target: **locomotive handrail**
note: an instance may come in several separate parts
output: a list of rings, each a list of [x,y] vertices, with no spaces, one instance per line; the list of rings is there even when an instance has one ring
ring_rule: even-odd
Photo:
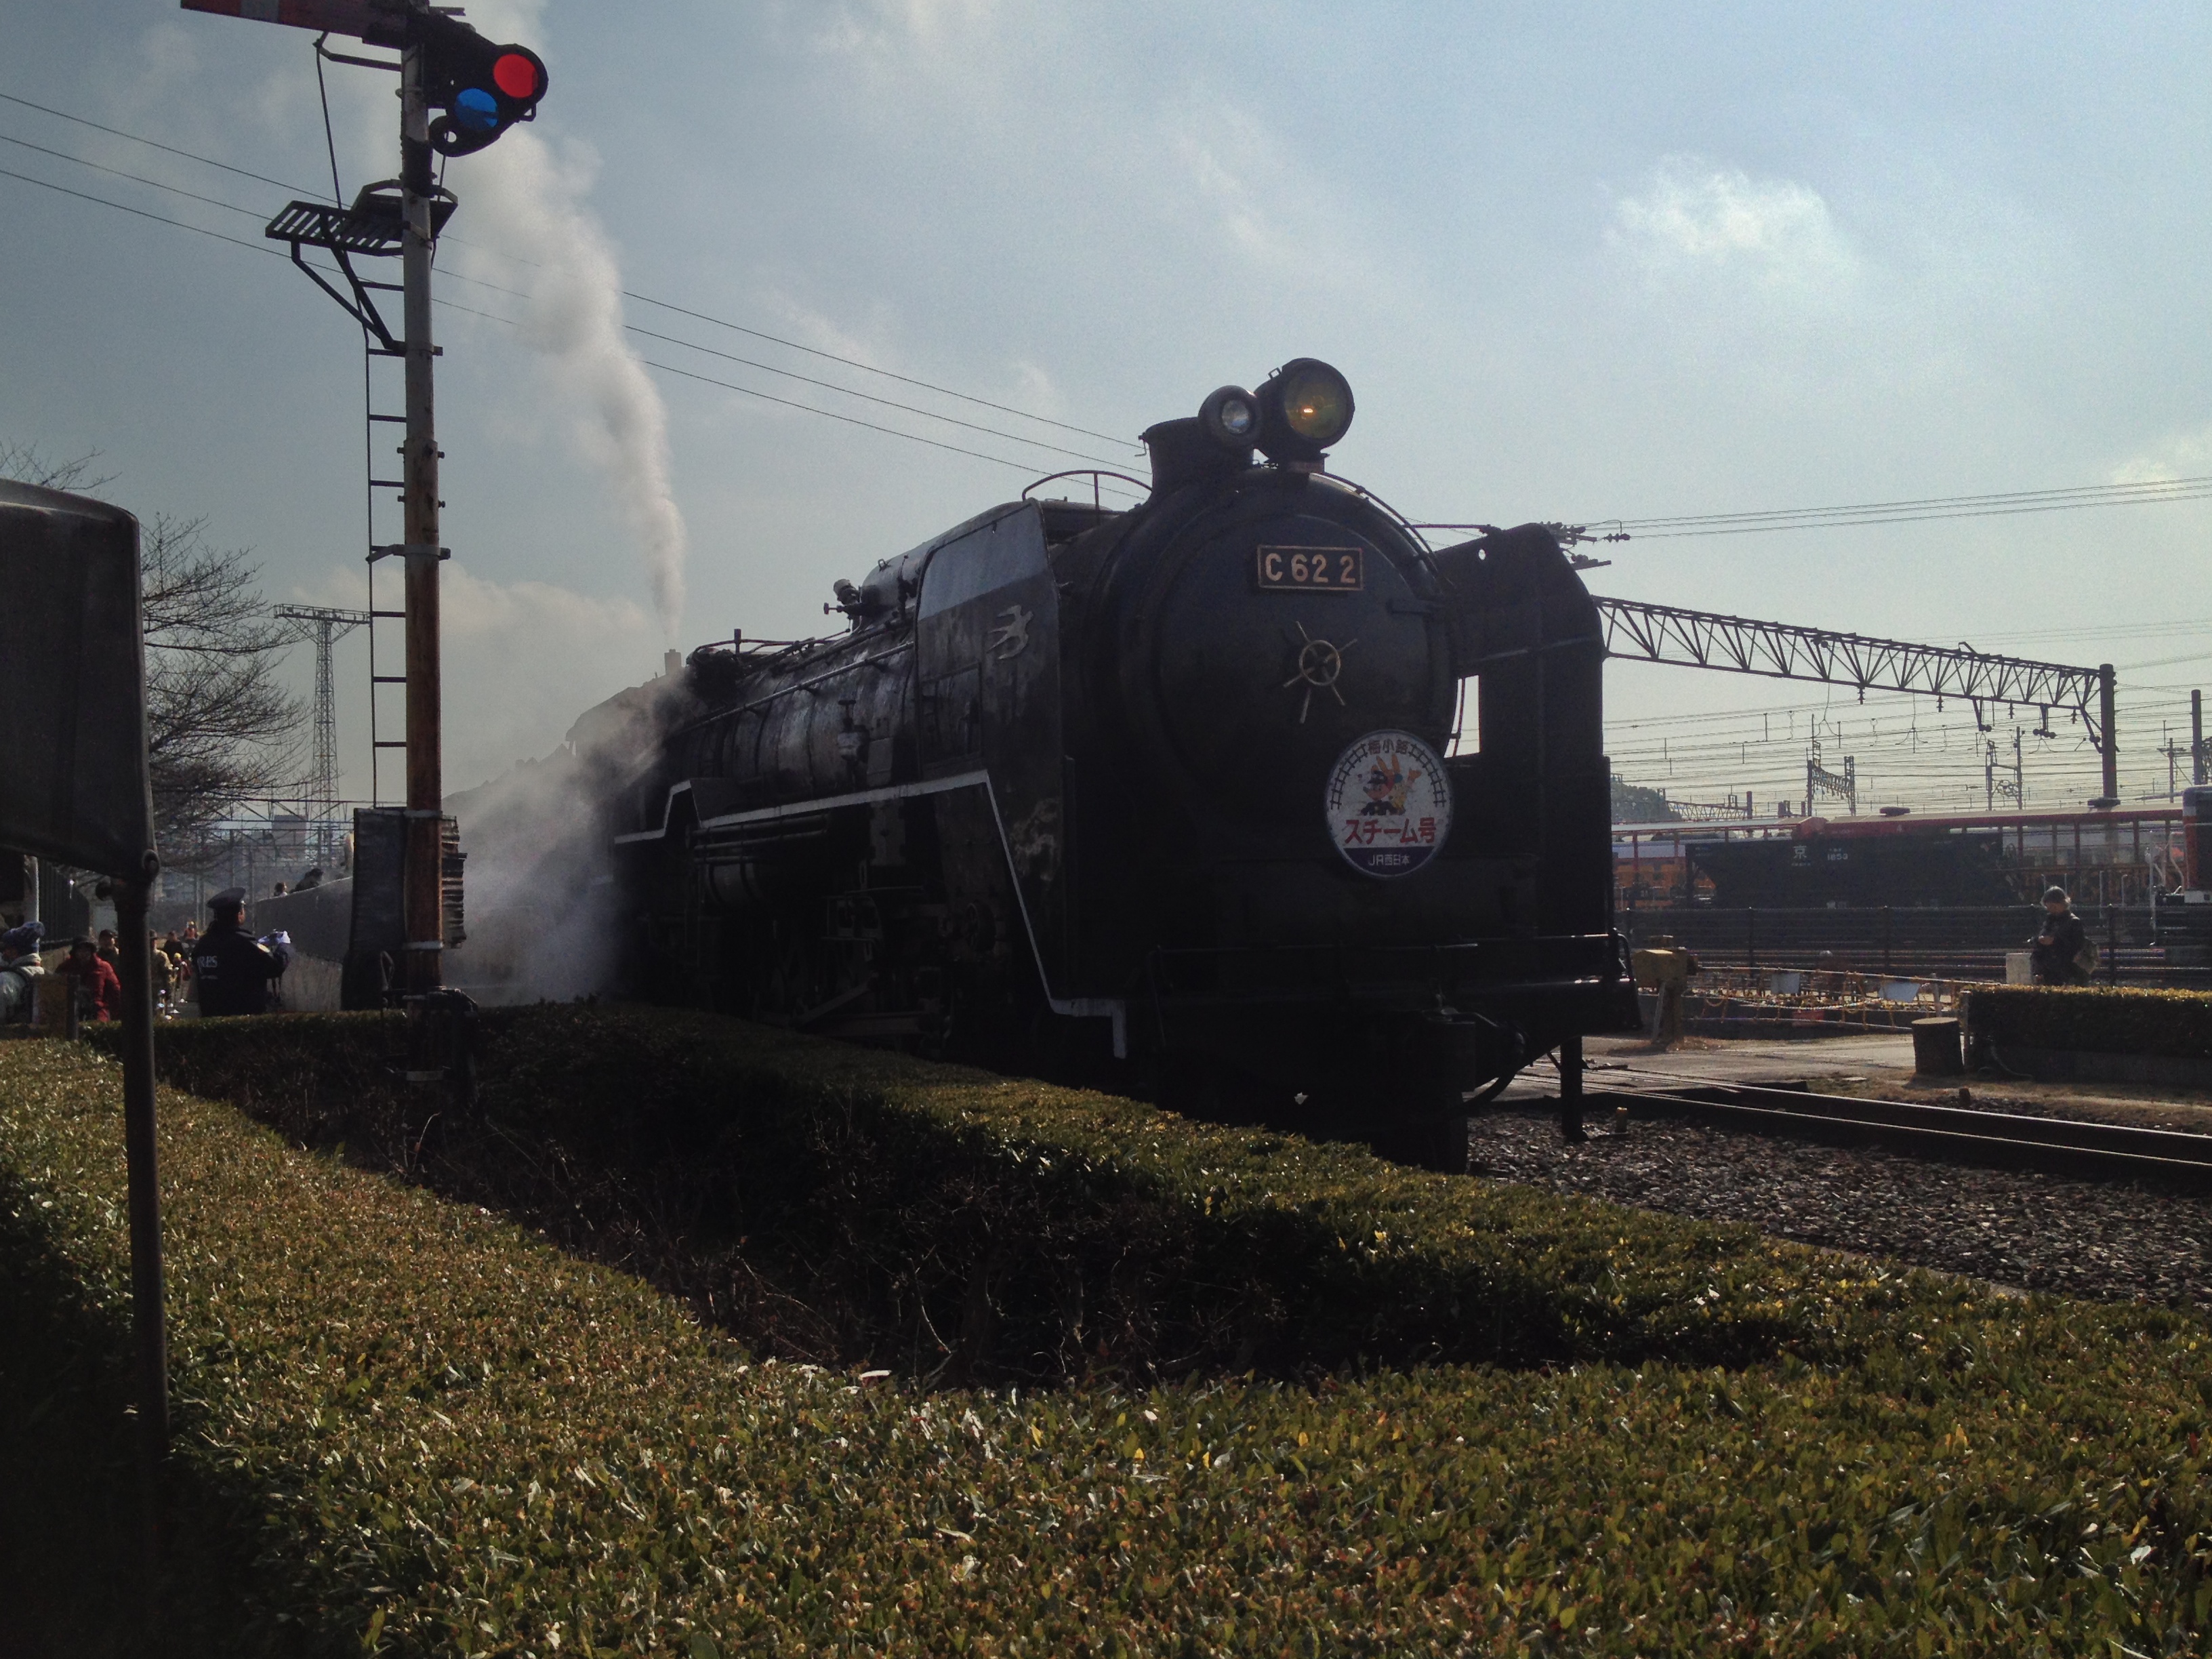
[[[811,797],[777,805],[720,814],[698,820],[696,827],[702,831],[720,830],[801,815],[824,815],[835,811],[988,784],[988,773],[979,769],[930,780],[915,780],[830,797]],[[662,838],[668,833],[674,796],[690,788],[689,780],[670,787],[658,827],[613,836],[614,845],[632,845]]]
[[[780,698],[813,687],[849,672],[881,664],[914,648],[910,636],[887,650],[868,657],[857,659],[825,672],[780,688],[750,702],[728,708],[712,710],[685,724],[678,731],[688,732],[713,720],[757,712]]]
[[[1094,509],[1103,513],[1106,511],[1099,496],[1097,480],[1103,477],[1110,477],[1129,483],[1149,495],[1152,485],[1127,474],[1107,469],[1071,469],[1046,475],[1033,481],[1021,491],[1020,500],[1030,500],[1030,492],[1046,483],[1062,478],[1085,477],[1092,479],[1094,489]],[[1115,512],[1127,512],[1128,508],[1116,508]]]

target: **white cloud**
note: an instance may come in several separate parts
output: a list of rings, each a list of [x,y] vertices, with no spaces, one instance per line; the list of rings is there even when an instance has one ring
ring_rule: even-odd
[[[2156,483],[2212,475],[2212,424],[2194,430],[2169,434],[2141,455],[2128,459],[2112,470],[2108,481],[2116,483]]]
[[[1323,164],[1302,154],[1297,142],[1218,91],[1196,88],[1158,118],[1157,147],[1175,186],[1166,209],[1197,223],[1244,261],[1229,304],[1251,315],[1285,304],[1299,314],[1306,307],[1355,295],[1362,308],[1392,309],[1401,299],[1406,272],[1381,265],[1364,252],[1374,240]],[[1217,283],[1225,276],[1216,260],[1211,275]]]
[[[613,692],[658,673],[658,629],[642,607],[625,597],[597,598],[534,580],[502,584],[473,576],[457,563],[447,564],[441,586],[441,611],[447,690],[447,787],[465,787],[523,759],[549,753],[580,714]]]
[[[527,580],[506,584],[476,576],[456,561],[443,566],[441,582],[446,783],[449,791],[470,787],[522,761],[551,753],[580,714],[617,690],[659,673],[659,628],[643,607],[628,598],[590,596],[557,585]],[[313,586],[294,589],[294,601],[358,609],[366,607],[366,580],[357,569],[336,569]],[[343,715],[350,755],[366,738],[366,713]],[[380,623],[380,649],[399,649],[399,623]],[[379,604],[394,605],[398,587],[396,570],[391,581],[379,580]],[[395,689],[380,709],[397,721],[400,705]],[[348,793],[366,797],[368,779],[349,777]],[[357,685],[358,665],[340,668],[340,678]]]
[[[833,53],[878,57],[919,52],[934,57],[990,22],[997,9],[996,0],[842,0],[812,15],[814,42],[818,48]]]
[[[812,349],[878,368],[890,367],[878,349],[864,337],[851,331],[814,306],[781,289],[763,293],[760,302],[776,315],[778,332]]]
[[[1612,237],[1649,278],[1662,282],[1723,274],[1768,289],[1811,295],[1847,289],[1856,279],[1860,261],[1820,194],[1806,185],[1786,179],[1754,179],[1742,171],[1678,156],[1662,162],[1645,191],[1617,201]]]

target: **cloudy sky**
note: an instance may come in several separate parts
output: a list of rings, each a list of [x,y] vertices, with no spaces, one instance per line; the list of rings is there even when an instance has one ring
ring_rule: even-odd
[[[2212,473],[2212,343],[2207,343],[2212,15],[2197,8],[1904,7],[1029,6],[973,0],[600,5],[508,0],[470,9],[480,27],[539,49],[553,82],[536,126],[453,167],[440,392],[449,545],[449,782],[462,786],[549,747],[590,702],[653,672],[665,644],[819,630],[828,586],[1061,466],[1134,464],[1133,434],[1295,354],[1328,357],[1351,377],[1361,412],[1334,464],[1420,520],[1597,520],[2023,490]],[[331,179],[308,35],[137,1],[0,0],[0,93],[217,160],[258,180],[0,100],[0,168],[241,239],[244,247],[0,176],[0,439],[61,458],[97,449],[124,505],[205,518],[216,539],[254,549],[272,599],[359,603],[363,471],[358,337],[329,301],[260,245],[259,220]],[[1619,595],[2122,668],[2128,794],[2166,791],[2160,741],[2206,662],[2212,502],[1620,544],[1592,586]],[[1620,769],[1692,799],[1798,793],[1814,722],[1878,799],[1979,803],[1984,738],[1960,712],[1680,669],[1616,667],[1608,688]],[[346,191],[393,170],[391,77],[336,67],[329,88],[337,168]],[[2025,743],[2032,805],[2078,800],[2095,782],[2075,728]],[[359,641],[339,647],[347,789],[367,793]]]

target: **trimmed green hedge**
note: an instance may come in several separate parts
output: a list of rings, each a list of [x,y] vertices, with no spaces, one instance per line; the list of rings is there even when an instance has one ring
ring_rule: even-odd
[[[1968,1034],[1997,1043],[2059,1050],[2212,1059],[2212,993],[2166,989],[2090,987],[1981,987],[1965,992],[1964,1019]]]
[[[844,1652],[936,1654],[2096,1654],[2202,1651],[2212,1630],[2212,1348],[2200,1321],[2158,1310],[2011,1298],[1668,1218],[1633,1218],[1666,1263],[1769,1254],[1796,1274],[1784,1322],[1837,1334],[1831,1358],[1784,1353],[1745,1368],[1597,1362],[1534,1370],[1453,1366],[1293,1383],[1200,1376],[1158,1387],[923,1392],[890,1379],[760,1361],[691,1321],[679,1304],[481,1211],[291,1146],[227,1107],[167,1092],[161,1103],[178,1428],[175,1535],[220,1558],[173,1583],[166,1653],[568,1655]],[[104,1060],[65,1044],[0,1044],[0,1308],[76,1294],[67,1324],[121,1371],[127,1285],[118,1075]],[[1231,1139],[1099,1103],[1052,1120],[1139,1156],[1150,1121],[1162,1165],[1225,1157]],[[1534,1194],[1525,1220],[1595,1254],[1631,1219],[1606,1206]],[[1477,1183],[1409,1176],[1398,1226],[1483,1215]],[[53,1320],[0,1346],[0,1402],[37,1390]],[[1263,1208],[1272,1154],[1247,1144],[1231,1207]],[[1724,1309],[1753,1293],[1723,1270],[1691,1299]],[[87,1623],[118,1601],[115,1580],[86,1577]],[[16,1601],[24,1564],[0,1561],[0,1599]],[[1627,1263],[1619,1292],[1632,1303],[1653,1295]],[[1304,1185],[1274,1162],[1279,1204]]]
[[[1195,1123],[1125,1100],[671,1011],[541,1006],[486,1017],[479,1119],[446,1113],[422,1144],[421,1103],[392,1091],[400,1029],[396,1018],[310,1015],[161,1027],[159,1064],[169,1080],[244,1105],[302,1144],[327,1146],[534,1223],[568,1249],[638,1271],[757,1346],[787,1356],[971,1381],[1049,1382],[1106,1371],[1133,1380],[1207,1370],[1293,1374],[1350,1364],[1483,1360],[1516,1364],[1645,1358],[1734,1364],[1790,1349],[1827,1355],[1846,1338],[1804,1291],[1814,1261],[1741,1228],[1692,1229],[1629,1211],[1594,1227],[1539,1193],[1403,1170],[1356,1147]]]

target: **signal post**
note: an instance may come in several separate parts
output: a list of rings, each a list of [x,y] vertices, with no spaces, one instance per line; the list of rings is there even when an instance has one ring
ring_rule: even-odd
[[[371,557],[399,556],[404,565],[405,836],[402,910],[405,934],[404,986],[410,1012],[423,1013],[441,988],[445,924],[439,562],[447,556],[441,542],[440,452],[435,428],[431,281],[435,238],[453,204],[436,184],[433,156],[461,156],[489,146],[515,123],[532,119],[549,82],[544,62],[526,46],[490,43],[464,21],[422,0],[179,0],[182,8],[343,35],[401,52],[399,62],[323,53],[336,61],[400,72],[402,111],[399,217],[404,339],[396,342],[376,309],[372,288],[355,274],[349,256],[389,254],[388,217],[379,217],[374,185],[364,190],[349,210],[295,202],[269,228],[270,237],[291,241],[295,260],[386,347],[404,356],[403,542],[372,550]],[[350,301],[300,258],[303,245],[330,250],[352,289]],[[428,1054],[428,1039],[418,1019],[410,1080],[436,1081],[446,1074]]]
[[[434,246],[432,162],[426,89],[426,46],[419,38],[406,45],[401,69],[404,421],[403,489],[404,587],[404,696],[406,848],[402,908],[407,936],[404,983],[409,997],[420,998],[441,987],[444,927],[441,625],[440,453],[435,434],[431,283]]]

